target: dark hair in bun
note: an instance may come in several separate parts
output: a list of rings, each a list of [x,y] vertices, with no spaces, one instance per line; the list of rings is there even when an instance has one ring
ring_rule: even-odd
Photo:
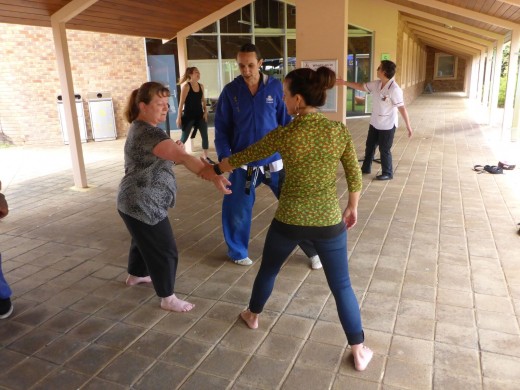
[[[324,105],[326,100],[326,91],[335,86],[336,78],[335,72],[326,67],[320,67],[315,71],[309,68],[302,68],[296,69],[288,73],[285,79],[288,89],[293,96],[299,94],[304,98],[305,102],[308,106],[318,107]]]

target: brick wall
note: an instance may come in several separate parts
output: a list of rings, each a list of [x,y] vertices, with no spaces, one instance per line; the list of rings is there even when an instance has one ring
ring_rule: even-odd
[[[446,80],[434,80],[435,57],[435,53],[443,51],[427,46],[426,48],[427,52],[426,71],[426,82],[431,83],[435,92],[460,92],[464,91],[464,87],[466,74],[466,61],[464,58],[458,57],[457,75],[456,79]]]
[[[16,145],[29,144],[59,144],[63,142],[56,100],[57,95],[61,93],[51,28],[4,24],[0,24],[0,56],[0,143],[7,143]],[[87,92],[110,91],[112,95],[118,136],[125,136],[128,126],[122,115],[127,97],[132,89],[138,87],[147,77],[143,38],[106,34],[67,30],[69,48],[75,92],[81,94],[84,101],[83,106],[88,130],[88,138],[92,139],[87,99]]]

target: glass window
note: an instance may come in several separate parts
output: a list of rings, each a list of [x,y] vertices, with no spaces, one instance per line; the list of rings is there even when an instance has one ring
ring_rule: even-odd
[[[284,27],[284,4],[277,0],[256,0],[254,10],[255,8],[255,27],[262,28],[272,28],[279,29]]]
[[[288,4],[287,5],[287,28],[290,29],[295,29],[296,27],[296,7],[292,5]]]
[[[455,79],[457,76],[457,57],[444,53],[435,53],[435,74],[434,79]]]
[[[296,39],[287,39],[287,50],[288,56],[287,60],[288,68],[286,72],[285,71],[285,75],[296,68]]]
[[[217,33],[217,24],[216,22],[211,24],[196,32],[197,34],[200,33],[210,34],[211,33]]]
[[[236,60],[237,54],[240,48],[243,44],[251,42],[251,36],[225,36],[224,34],[221,38],[221,50],[223,59],[231,59],[234,61]]]
[[[284,56],[284,36],[256,36],[255,43],[259,50],[262,55],[263,59],[279,58]]]
[[[203,59],[212,58],[216,59],[218,56],[217,39],[219,38],[216,36],[192,36],[187,37],[187,50],[188,58],[191,60]]]
[[[225,17],[220,20],[220,30],[222,34],[228,33],[252,34],[251,17],[251,6],[247,5]]]

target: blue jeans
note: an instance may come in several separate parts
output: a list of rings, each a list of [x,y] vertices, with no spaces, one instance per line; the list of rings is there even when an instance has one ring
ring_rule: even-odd
[[[228,256],[233,260],[239,260],[248,257],[248,249],[252,220],[252,214],[256,196],[256,187],[263,183],[269,186],[276,197],[279,198],[280,194],[281,181],[283,183],[284,171],[275,172],[271,172],[271,178],[270,182],[266,181],[265,174],[260,171],[254,186],[251,184],[250,193],[246,195],[245,190],[247,178],[247,171],[237,167],[229,176],[229,180],[232,184],[231,187],[232,193],[224,196],[222,208],[222,223],[224,238],[228,248]],[[317,254],[311,243],[307,241],[303,241],[299,246],[309,258]]]
[[[11,297],[12,292],[7,282],[4,277],[1,265],[2,259],[2,258],[0,253],[0,299],[6,299]]]
[[[348,266],[346,231],[346,230],[334,237],[325,239],[310,239],[320,257],[328,284],[335,299],[339,318],[350,345],[360,344],[364,341],[364,337],[359,306],[350,281]],[[268,231],[263,252],[262,262],[254,283],[249,306],[250,311],[254,313],[261,313],[272,292],[277,275],[286,259],[294,249],[304,238],[300,239],[290,238],[284,235],[271,225]]]

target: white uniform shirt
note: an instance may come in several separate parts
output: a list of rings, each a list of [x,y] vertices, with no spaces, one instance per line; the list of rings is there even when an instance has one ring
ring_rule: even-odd
[[[404,106],[403,92],[394,79],[390,79],[383,88],[381,86],[383,81],[379,80],[372,81],[364,84],[364,90],[372,95],[372,114],[370,120],[370,124],[378,130],[391,130],[394,126],[398,127],[398,107]]]

